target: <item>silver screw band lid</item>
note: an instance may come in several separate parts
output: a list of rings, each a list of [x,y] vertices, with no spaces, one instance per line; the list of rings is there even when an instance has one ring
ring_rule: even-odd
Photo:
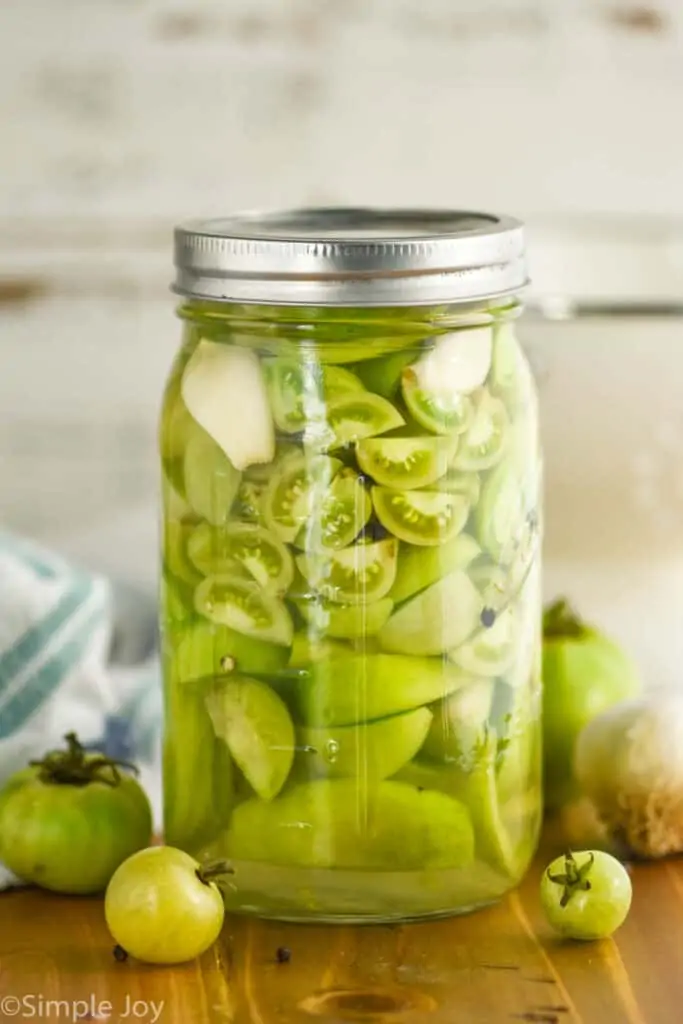
[[[349,208],[305,208],[267,213],[245,212],[223,219],[188,222],[175,229],[175,293],[206,300],[275,304],[304,304],[345,306],[420,305],[484,300],[516,293],[527,283],[523,224],[511,217],[457,210]]]

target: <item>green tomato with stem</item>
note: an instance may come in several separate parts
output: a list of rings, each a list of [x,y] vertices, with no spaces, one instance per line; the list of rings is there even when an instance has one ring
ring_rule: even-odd
[[[224,861],[203,866],[186,852],[167,846],[146,848],[127,860],[117,869],[108,886],[105,897],[105,919],[110,932],[120,950],[142,962],[161,965],[179,964],[193,960],[211,947],[220,934],[224,919],[224,901],[216,879],[232,873],[231,867]]]
[[[599,714],[622,700],[635,696],[641,686],[637,668],[624,650],[593,626],[583,621],[565,599],[560,599],[546,609],[543,622],[543,717],[545,806],[550,810],[557,809],[578,794],[573,769],[574,751],[579,734],[584,727]]]
[[[150,843],[152,834],[152,815],[148,798],[136,779],[119,769],[136,767],[97,753],[86,752],[73,732],[65,735],[66,749],[53,751],[11,776],[0,794],[0,861],[24,881],[52,891],[68,894],[90,894],[104,891],[113,873],[124,860]]]
[[[566,938],[588,941],[610,937],[623,923],[630,909],[632,896],[631,881],[626,870],[618,860],[606,852],[595,850],[567,854],[554,860],[544,872],[540,887],[540,899],[545,916],[553,929]]]

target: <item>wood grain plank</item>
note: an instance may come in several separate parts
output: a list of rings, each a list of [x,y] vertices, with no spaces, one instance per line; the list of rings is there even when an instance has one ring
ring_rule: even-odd
[[[559,941],[542,920],[537,889],[549,849],[545,845],[520,889],[499,904],[465,917],[407,926],[308,926],[230,917],[218,944],[197,962],[170,970],[114,961],[99,899],[69,899],[29,890],[0,894],[0,997],[110,1001],[114,1022],[132,1002],[164,1004],[159,1024],[331,1024],[355,1021],[419,1024],[681,1024],[683,1001],[683,860],[633,867],[634,901],[630,916],[612,940],[587,944]],[[279,963],[277,950],[289,950],[289,962]]]

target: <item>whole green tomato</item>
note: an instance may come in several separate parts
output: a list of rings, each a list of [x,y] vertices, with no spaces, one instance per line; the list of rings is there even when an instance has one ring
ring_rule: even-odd
[[[0,860],[22,880],[52,891],[68,894],[85,894],[103,892],[117,867],[133,853],[149,845],[152,837],[152,814],[148,798],[136,779],[120,771],[118,767],[135,768],[123,762],[117,762],[100,754],[86,752],[74,734],[66,735],[67,749],[48,752],[41,761],[34,762],[11,777],[0,792]]]
[[[632,889],[630,878],[622,864],[608,853],[601,851],[587,851],[575,854],[569,853],[553,861],[543,874],[540,890],[541,903],[548,922],[562,936],[579,940],[595,940],[609,937],[626,919],[631,905]]]
[[[162,965],[185,963],[201,955],[216,941],[223,925],[225,911],[222,894],[214,879],[233,872],[225,861],[203,866],[184,851],[169,846],[158,846],[140,851],[124,862],[113,875],[105,893],[105,920],[119,950],[143,962]]]
[[[590,625],[582,621],[565,600],[559,600],[545,610],[543,626],[543,726],[545,807],[550,810],[556,810],[578,794],[573,771],[573,758],[577,738],[584,726],[604,710],[635,695],[640,689],[640,680],[636,667],[621,647]]]

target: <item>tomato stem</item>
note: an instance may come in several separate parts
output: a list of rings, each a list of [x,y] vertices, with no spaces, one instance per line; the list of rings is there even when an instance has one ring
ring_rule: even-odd
[[[558,638],[581,638],[586,632],[586,627],[566,598],[560,598],[545,609],[543,617],[543,634],[545,639]]]
[[[223,860],[210,863],[201,867],[196,870],[196,876],[203,883],[208,885],[210,881],[214,878],[229,874],[234,874],[234,869],[228,861]]]
[[[595,856],[591,852],[587,861],[580,868],[570,850],[565,854],[565,870],[564,874],[553,875],[548,868],[547,876],[551,881],[563,887],[563,893],[560,902],[561,907],[565,908],[573,895],[578,891],[590,891],[591,885],[588,876],[592,868]]]
[[[119,768],[124,768],[138,775],[138,770],[135,765],[123,760],[114,759],[102,754],[92,754],[87,752],[73,731],[64,735],[67,749],[50,751],[40,760],[29,761],[30,766],[39,767],[41,780],[47,783],[77,786],[84,786],[94,782],[100,782],[112,786],[118,786],[122,780]]]

